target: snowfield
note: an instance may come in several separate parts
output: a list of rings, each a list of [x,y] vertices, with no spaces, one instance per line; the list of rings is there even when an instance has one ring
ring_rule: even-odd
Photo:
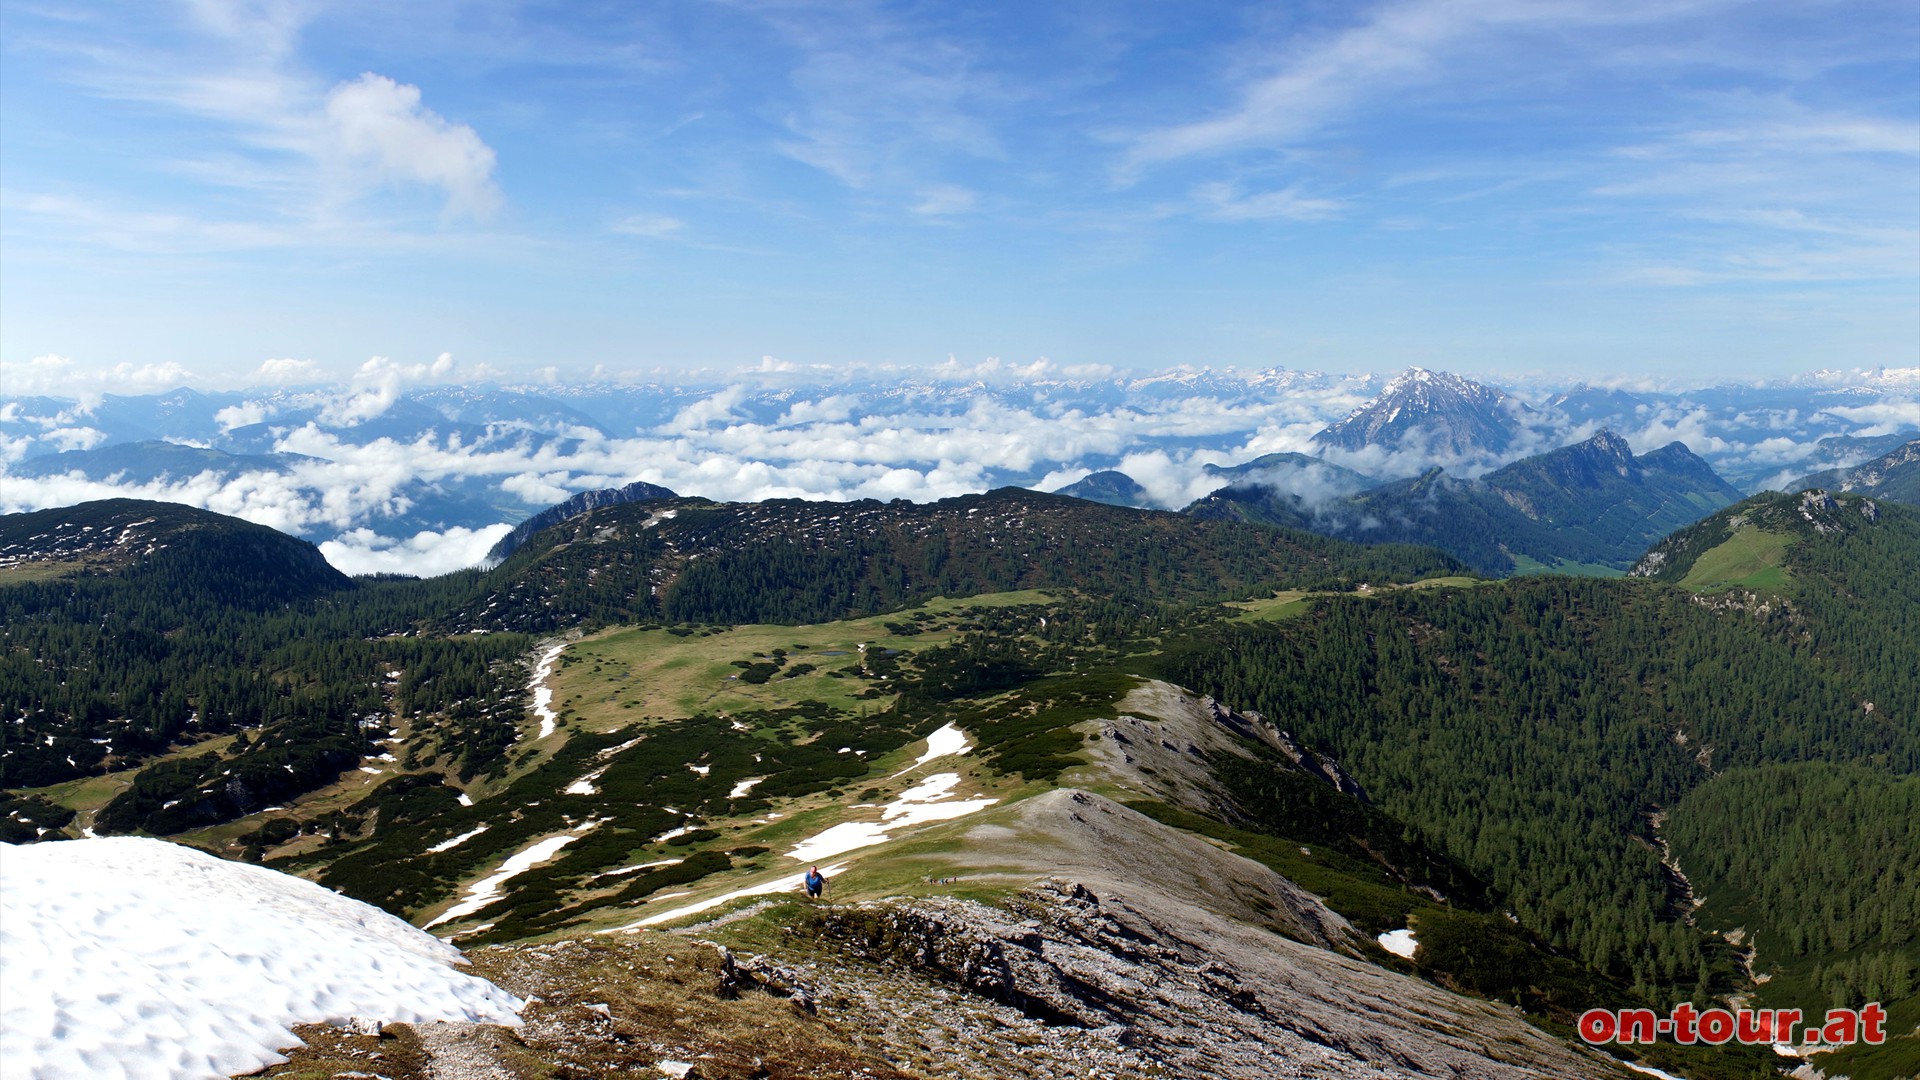
[[[438,1020],[517,1024],[522,1001],[482,979],[455,970],[464,960],[457,950],[387,913],[298,878],[258,866],[229,862],[191,848],[146,838],[103,838],[22,846],[0,844],[0,1054],[8,1080],[172,1080],[227,1077],[286,1060],[278,1051],[301,1042],[290,1028],[299,1023],[359,1019],[414,1023]]]

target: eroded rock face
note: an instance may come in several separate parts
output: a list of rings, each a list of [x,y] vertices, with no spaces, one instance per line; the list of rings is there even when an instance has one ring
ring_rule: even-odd
[[[1218,701],[1158,680],[1146,680],[1119,703],[1115,716],[1087,726],[1086,732],[1100,736],[1089,744],[1093,760],[1124,785],[1181,808],[1213,816],[1238,817],[1238,811],[1216,786],[1212,760],[1224,754],[1249,759],[1256,744],[1282,752],[1299,770],[1319,778],[1337,790],[1367,801],[1364,789],[1331,758],[1317,754],[1254,711],[1238,711]]]
[[[1070,1064],[1108,1076],[1163,1075],[1255,1080],[1277,1077],[1382,1078],[1570,1078],[1612,1075],[1608,1066],[1529,1027],[1510,1008],[1466,999],[1336,953],[1240,927],[1200,910],[1168,911],[1150,897],[1101,896],[1074,880],[1054,879],[1036,884],[1005,909],[952,898],[880,901],[821,911],[809,926],[795,928],[902,979],[932,977],[957,989],[1019,1011],[1030,1035],[1015,1064],[980,1061],[981,1075],[1024,1076],[1066,1075],[1045,1070]],[[910,990],[855,986],[845,975],[825,974],[810,995],[864,1012],[879,1039],[914,1040],[925,1023],[906,1002]]]

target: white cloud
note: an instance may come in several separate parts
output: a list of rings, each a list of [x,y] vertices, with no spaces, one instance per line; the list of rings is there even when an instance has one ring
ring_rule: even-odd
[[[1036,490],[1053,492],[1077,482],[1092,474],[1094,470],[1084,467],[1078,466],[1051,470],[1034,485]]]
[[[685,431],[703,429],[714,424],[738,419],[735,409],[746,399],[747,389],[742,386],[733,386],[681,409],[664,430],[669,431]]]
[[[270,473],[250,473],[228,479],[209,472],[182,479],[138,484],[88,479],[75,471],[63,475],[40,478],[9,476],[0,489],[0,512],[14,512],[119,497],[182,503],[238,517],[290,533],[301,532],[319,519],[314,490],[293,476]],[[371,507],[343,502],[343,509],[369,515]]]
[[[1225,479],[1207,475],[1204,468],[1206,464],[1229,464],[1228,455],[1215,452],[1169,454],[1165,449],[1127,454],[1117,466],[1117,470],[1134,479],[1147,493],[1152,502],[1163,508],[1177,510],[1228,484]]]
[[[176,362],[134,364],[123,362],[105,368],[81,369],[72,358],[46,353],[23,363],[0,361],[0,385],[8,395],[42,394],[74,394],[84,399],[97,399],[102,385],[142,392],[174,388],[192,380],[193,374]]]
[[[1731,448],[1730,442],[1711,432],[1716,418],[1704,407],[1685,410],[1668,407],[1661,409],[1637,430],[1622,432],[1636,454],[1643,454],[1676,441],[1684,443],[1695,453],[1717,453]]]
[[[224,432],[230,432],[237,428],[262,423],[273,413],[266,403],[255,401],[247,401],[240,404],[223,408],[217,411],[214,418]]]
[[[1055,364],[1048,358],[1043,356],[1025,364],[1007,362],[998,357],[988,357],[977,363],[965,364],[950,353],[946,360],[936,365],[931,372],[938,378],[949,380],[965,379],[1002,382],[1030,382],[1053,377]]]
[[[1068,379],[1089,381],[1114,378],[1118,373],[1118,369],[1110,365],[1102,363],[1083,363],[1068,365],[1058,368],[1056,373]]]
[[[404,180],[436,187],[445,192],[448,212],[485,218],[495,210],[502,199],[492,177],[496,155],[469,125],[451,123],[421,104],[421,89],[371,72],[333,88],[323,110],[330,126],[331,149],[337,158],[379,181]]]
[[[45,441],[52,443],[62,451],[91,449],[107,439],[106,433],[90,427],[64,427],[48,431],[41,438]]]
[[[430,364],[401,365],[384,356],[373,356],[357,370],[347,393],[334,397],[323,409],[319,420],[324,424],[351,427],[383,414],[398,398],[407,385],[441,379],[453,373],[456,366],[451,353],[442,353]]]
[[[183,384],[192,378],[191,372],[175,362],[151,363],[136,365],[123,362],[100,374],[100,378],[141,390],[154,390],[172,388]]]
[[[1239,103],[1208,118],[1145,132],[1135,139],[1121,171],[1126,178],[1153,164],[1249,147],[1280,147],[1301,142],[1379,99],[1404,97],[1410,87],[1438,81],[1460,70],[1461,54],[1505,32],[1546,27],[1580,28],[1606,24],[1660,20],[1695,6],[1652,0],[1481,0],[1466,4],[1448,0],[1405,0],[1380,6],[1373,15],[1357,25],[1284,48],[1277,64],[1240,88]]]
[[[84,242],[125,250],[165,252],[238,251],[288,247],[383,248],[460,247],[462,236],[446,227],[454,217],[487,218],[503,201],[494,177],[496,153],[470,125],[448,119],[426,105],[421,88],[372,71],[338,83],[303,64],[299,35],[318,7],[293,3],[234,4],[194,0],[184,27],[173,17],[175,5],[143,5],[111,20],[44,17],[22,42],[59,60],[65,78],[100,99],[145,105],[161,124],[187,118],[169,152],[150,164],[166,173],[166,182],[123,187],[125,198],[70,191],[9,191],[7,208],[58,244]],[[440,195],[440,213],[432,216],[391,200],[370,208],[368,197],[378,192],[422,188]],[[179,194],[181,180],[201,185],[203,192]]]
[[[1856,406],[1835,406],[1822,411],[1861,426],[1860,435],[1882,435],[1920,428],[1920,400],[1889,400]]]
[[[794,427],[825,422],[842,422],[850,419],[861,404],[861,399],[856,395],[840,394],[817,399],[800,400],[793,403],[777,422],[778,427]]]
[[[801,55],[791,79],[797,107],[784,118],[789,136],[777,149],[855,188],[895,191],[952,208],[958,188],[926,182],[944,158],[1004,158],[1000,140],[982,115],[984,104],[1004,93],[992,69],[944,19],[938,25],[914,25],[915,13],[860,4],[806,9],[771,4],[758,9]]]
[[[269,358],[261,363],[255,375],[267,381],[282,383],[292,383],[313,378],[318,374],[318,363],[309,359],[279,358]]]
[[[499,524],[478,529],[451,528],[443,532],[423,531],[404,539],[383,537],[365,528],[354,529],[318,545],[322,553],[335,568],[349,575],[392,573],[431,577],[478,565],[484,561],[490,548],[512,529],[509,525]]]
[[[39,393],[60,388],[65,385],[74,363],[72,358],[53,354],[44,354],[24,362],[0,360],[0,381],[9,395]]]
[[[562,502],[573,494],[566,485],[570,475],[563,470],[544,474],[530,471],[506,477],[499,482],[501,489],[530,504],[548,504]]]

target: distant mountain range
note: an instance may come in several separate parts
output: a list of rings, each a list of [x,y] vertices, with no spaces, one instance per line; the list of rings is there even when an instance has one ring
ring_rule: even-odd
[[[1577,424],[1616,424],[1650,406],[1648,399],[1614,388],[1598,388],[1582,383],[1551,397],[1542,405],[1546,411],[1559,413]]]
[[[1783,463],[1776,460],[1735,465],[1721,472],[1728,480],[1748,492],[1793,489],[1798,478],[1812,474],[1843,470],[1869,461],[1920,437],[1920,427],[1907,429],[1883,435],[1832,435],[1820,439],[1794,459]]]
[[[1851,492],[1909,503],[1920,504],[1920,439],[1913,439],[1870,461],[1848,468],[1833,469],[1804,476],[1789,486],[1794,491],[1822,488]]]
[[[1294,487],[1307,486],[1343,491],[1358,491],[1374,485],[1377,481],[1359,472],[1307,455],[1290,452],[1266,454],[1239,465],[1227,466],[1207,464],[1203,471],[1207,476],[1227,478],[1234,486],[1254,484],[1272,487]]]
[[[24,460],[9,468],[13,475],[32,478],[60,476],[76,472],[92,480],[119,476],[126,483],[141,484],[203,476],[226,479],[249,472],[287,473],[296,464],[317,462],[321,459],[296,454],[272,452],[259,454],[237,453],[158,440],[112,444],[96,449],[76,449]]]
[[[1584,442],[1520,460],[1476,480],[1452,477],[1439,470],[1336,497],[1310,500],[1285,487],[1238,483],[1194,503],[1184,512],[1204,518],[1269,523],[1367,541],[1429,544],[1451,553],[1483,573],[1502,574],[1532,568],[1624,571],[1651,541],[1739,499],[1742,495],[1678,442],[1636,458],[1624,438],[1605,430]]]
[[[34,396],[0,400],[0,508],[31,509],[103,493],[235,507],[316,540],[340,540],[328,553],[357,569],[407,563],[357,558],[356,552],[434,550],[443,569],[452,550],[430,535],[510,526],[575,493],[633,480],[718,499],[755,499],[778,493],[835,501],[867,496],[927,499],[968,490],[1038,485],[1045,476],[1092,469],[1065,493],[1124,506],[1152,502],[1135,477],[1116,475],[1134,455],[1165,454],[1169,489],[1241,479],[1202,462],[1242,461],[1277,442],[1380,481],[1414,479],[1433,467],[1465,478],[1609,428],[1641,447],[1680,439],[1741,491],[1783,486],[1802,476],[1866,463],[1914,436],[1861,435],[1920,412],[1920,376],[1909,370],[1830,372],[1779,383],[1666,392],[1580,385],[1503,387],[1420,367],[1395,375],[1192,368],[1151,374],[1021,380],[974,375],[803,381],[751,375],[704,384],[357,387],[105,394],[83,400]],[[1268,486],[1314,502],[1362,488],[1341,474],[1303,468],[1302,460],[1268,462]]]

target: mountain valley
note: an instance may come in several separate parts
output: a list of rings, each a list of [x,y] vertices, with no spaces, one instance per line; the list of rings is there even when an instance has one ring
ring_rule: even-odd
[[[431,927],[548,999],[502,1054],[583,1071],[710,1055],[698,1075],[789,1075],[829,1058],[882,1075],[1328,1075],[1622,1075],[1570,1036],[1580,1009],[1755,994],[1784,1006],[1885,998],[1901,1033],[1920,1023],[1920,947],[1902,883],[1920,876],[1920,849],[1876,831],[1911,798],[1920,647],[1920,511],[1822,492],[1742,501],[1654,545],[1629,579],[1479,579],[1431,548],[1362,546],[1274,526],[1209,521],[1012,490],[938,503],[724,504],[666,497],[595,506],[534,534],[496,568],[423,581],[314,575],[311,546],[211,514],[123,501],[0,519],[7,635],[7,840],[140,830],[303,875]],[[689,1028],[652,1051],[606,1036],[672,1010],[673,983],[609,971],[610,957],[697,957],[717,1032],[757,1015],[787,1039],[778,1055]],[[1790,898],[1780,865],[1716,844],[1756,800],[1788,789],[1775,827],[1800,836],[1819,818],[1821,845],[1794,853],[1793,874],[1836,883],[1833,902]],[[1692,1079],[1775,1075],[1772,1052],[1669,1046],[1608,1048]],[[1920,1046],[1904,1033],[1887,1044],[1818,1055],[1827,1076],[1895,1077]],[[1598,441],[1547,476],[1607,484],[1659,467]],[[829,870],[830,904],[796,900],[797,874],[811,861]],[[1858,896],[1837,885],[1861,858],[1891,860]],[[344,1054],[354,1035],[314,1036]]]

